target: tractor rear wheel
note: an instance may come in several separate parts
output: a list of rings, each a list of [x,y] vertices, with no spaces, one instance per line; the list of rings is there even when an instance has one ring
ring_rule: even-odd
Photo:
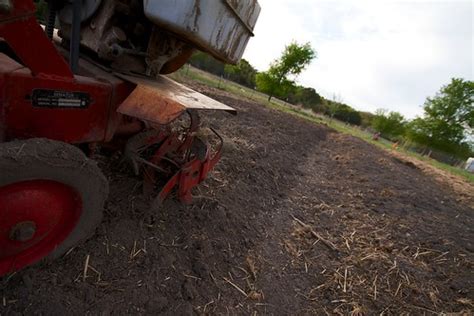
[[[93,234],[102,217],[103,206],[108,194],[108,182],[94,161],[90,160],[78,148],[65,143],[44,139],[30,139],[23,141],[14,141],[0,144],[0,276],[19,270],[25,267],[44,260],[55,259],[82,240]]]

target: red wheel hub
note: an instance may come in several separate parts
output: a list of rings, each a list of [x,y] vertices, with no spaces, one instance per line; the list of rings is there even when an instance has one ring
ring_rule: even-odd
[[[82,211],[82,200],[75,190],[69,186],[61,183],[49,180],[30,180],[11,184],[0,188],[0,276],[20,269],[36,262],[45,257],[66,239],[78,222]]]

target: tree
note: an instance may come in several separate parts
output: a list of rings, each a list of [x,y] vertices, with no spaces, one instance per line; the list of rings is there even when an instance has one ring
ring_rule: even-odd
[[[456,78],[452,78],[450,83],[442,87],[438,93],[433,97],[426,100],[424,106],[424,117],[413,120],[409,125],[409,130],[407,134],[410,139],[422,145],[457,155],[464,158],[472,151],[467,140],[474,138],[474,82]]]
[[[293,91],[296,87],[293,81],[284,78],[277,84],[273,77],[267,72],[261,72],[256,74],[256,82],[257,90],[267,93],[272,95],[268,98],[269,102],[274,95],[280,98],[286,98],[287,95]]]
[[[222,62],[217,60],[211,56],[206,53],[198,51],[189,59],[189,63],[195,67],[200,69],[211,73],[218,76],[222,76],[224,72],[225,64]]]
[[[337,103],[335,107],[333,112],[334,118],[335,118],[344,122],[355,125],[360,125],[361,121],[361,117],[359,113],[351,107],[345,104],[339,103]]]
[[[267,93],[269,96],[269,102],[274,95],[282,96],[284,90],[294,85],[293,81],[288,76],[297,76],[307,67],[316,56],[316,53],[308,42],[302,45],[295,42],[293,42],[286,46],[281,57],[272,63],[268,71],[257,74],[256,81],[258,90]]]
[[[361,116],[358,111],[346,104],[329,100],[325,100],[327,107],[327,114],[341,121],[351,124],[356,125],[360,125],[362,120]]]
[[[361,111],[359,113],[361,117],[361,126],[365,128],[370,127],[372,126],[373,120],[375,117],[375,115],[373,113],[369,112],[365,112]]]
[[[307,87],[301,86],[296,86],[293,90],[288,93],[287,98],[288,102],[299,105],[303,106],[304,108],[308,108],[315,112],[319,112],[319,113],[323,112],[322,104],[322,100],[321,96],[317,93],[315,89]]]
[[[404,135],[405,131],[406,123],[405,118],[400,113],[396,112],[388,112],[383,109],[378,109],[375,116],[372,120],[372,126],[375,130],[379,132],[385,137],[391,139],[399,137]]]
[[[255,79],[257,71],[247,60],[241,59],[238,64],[234,65],[226,65],[224,69],[225,74],[228,79],[253,89],[256,83]]]

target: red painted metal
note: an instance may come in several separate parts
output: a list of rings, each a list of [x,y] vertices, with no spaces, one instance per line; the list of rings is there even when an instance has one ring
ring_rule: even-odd
[[[198,157],[196,157],[190,161],[182,165],[182,166],[168,181],[163,187],[155,200],[154,205],[156,206],[160,205],[173,190],[177,185],[178,197],[183,203],[190,203],[192,200],[191,190],[200,183],[206,179],[208,174],[214,167],[221,158],[223,141],[221,137],[215,131],[211,129],[219,139],[220,143],[214,154],[212,157],[210,151],[207,147],[205,156],[202,160]]]
[[[5,134],[7,139],[20,138],[43,137],[73,143],[98,142],[106,140],[106,131],[110,120],[109,113],[113,89],[109,83],[97,81],[86,77],[76,76],[74,81],[62,80],[64,78],[52,77],[33,76],[27,68],[23,68],[3,75],[5,82],[0,85],[5,88],[1,91],[4,110],[4,120],[6,128]],[[33,107],[31,97],[35,89],[62,91],[83,92],[90,96],[91,104],[86,108],[57,108]],[[8,57],[0,53],[0,63]]]
[[[32,180],[11,184],[0,188],[0,275],[15,271],[40,260],[49,254],[66,239],[76,225],[82,212],[82,200],[75,190],[64,184],[49,180]],[[34,234],[26,240],[15,240],[14,235],[23,225],[29,225],[30,229],[34,226]]]
[[[14,0],[12,11],[6,14],[0,14],[0,35],[9,45],[25,66],[29,68],[34,75],[49,76],[57,76],[65,79],[73,80],[73,75],[66,62],[48,38],[41,27],[36,20],[35,15],[35,6],[32,0]]]
[[[166,197],[175,186],[179,186],[178,195],[181,200],[189,202],[191,189],[205,178],[210,169],[217,163],[221,154],[221,146],[211,158],[208,150],[204,158],[191,158],[189,154],[199,122],[196,115],[188,109],[220,109],[234,113],[235,110],[165,78],[153,81],[148,78],[140,78],[121,75],[121,79],[91,62],[80,60],[80,75],[73,75],[62,53],[46,35],[34,17],[35,8],[32,0],[16,0],[12,11],[7,14],[0,14],[0,41],[6,42],[13,51],[14,57],[8,52],[0,52],[0,141],[18,138],[44,137],[70,143],[90,143],[110,141],[119,130],[122,134],[139,131],[144,126],[139,122],[129,121],[124,115],[135,117],[153,126],[153,122],[163,124],[169,123],[187,110],[191,115],[191,125],[184,136],[173,133],[168,129],[163,129],[160,139],[161,147],[156,151],[151,163],[158,164],[163,160],[172,161],[175,165],[169,173],[174,175],[159,194],[160,199]],[[38,89],[58,92],[86,94],[91,103],[85,107],[44,107],[34,106],[33,95]],[[154,180],[154,171],[151,171],[150,180]],[[166,138],[171,142],[162,141]]]
[[[82,69],[86,69],[84,76],[73,75],[64,57],[45,33],[35,18],[35,7],[32,0],[15,0],[10,14],[0,14],[0,35],[1,41],[6,42],[20,62],[16,62],[13,58],[0,52],[0,141],[17,138],[43,137],[73,143],[100,142],[111,140],[122,119],[122,115],[116,112],[118,107],[130,94],[136,88],[135,84],[122,80],[90,63],[81,60]],[[31,97],[35,89],[46,89],[64,92],[78,92],[85,93],[91,98],[91,104],[86,108],[39,108],[32,105]]]
[[[192,188],[197,185],[205,179],[208,173],[221,157],[222,140],[217,133],[221,143],[212,158],[210,156],[210,151],[206,145],[204,157],[199,157],[199,153],[193,153],[192,149],[195,136],[200,124],[200,120],[196,111],[192,110],[187,111],[190,117],[190,124],[185,132],[181,134],[165,129],[153,136],[143,140],[143,144],[137,144],[140,148],[144,148],[159,145],[150,157],[144,157],[148,162],[144,169],[144,182],[143,189],[145,194],[149,195],[154,188],[158,172],[162,176],[172,176],[163,187],[155,200],[155,206],[159,205],[172,191],[177,185],[178,197],[183,203],[190,203],[192,199],[191,192]],[[137,157],[137,147],[133,156]]]
[[[182,203],[190,204],[192,200],[192,189],[207,178],[208,173],[209,173],[220,159],[222,151],[221,146],[212,158],[208,151],[204,160],[194,159],[183,166],[178,172],[173,175],[163,187],[155,200],[154,204],[155,206],[160,205],[166,199],[177,185],[177,189],[178,197]]]
[[[168,128],[164,128],[154,133],[144,132],[150,134],[146,137],[140,138],[138,142],[134,140],[127,148],[126,156],[131,160],[134,166],[142,164],[144,172],[144,179],[143,190],[146,195],[151,194],[155,186],[157,179],[164,177],[168,179],[155,199],[154,206],[157,207],[176,189],[178,199],[184,203],[190,203],[192,198],[191,193],[192,189],[200,183],[205,180],[209,172],[217,163],[221,158],[223,139],[212,129],[219,141],[219,145],[211,152],[209,145],[194,137],[199,127],[199,117],[195,111],[188,111],[190,118],[190,124],[185,132],[181,134],[172,131]],[[194,148],[195,141],[199,144],[196,146],[202,148]],[[200,149],[206,150],[201,153]]]
[[[89,71],[93,71],[97,79],[81,76],[75,76],[72,81],[70,78],[50,75],[34,75],[30,70],[6,55],[0,52],[0,128],[4,127],[0,133],[0,140],[18,138],[43,137],[73,143],[98,142],[111,140],[119,126],[122,115],[116,112],[118,106],[135,88],[134,84],[121,80],[91,64],[87,65]],[[44,89],[57,91],[78,92],[86,93],[91,98],[91,104],[86,108],[52,108],[36,107],[32,105],[31,95],[35,89]]]
[[[134,117],[137,117],[145,121],[148,121],[162,125],[168,124],[181,115],[186,109],[179,103],[164,98],[158,97],[156,91],[147,88],[143,86],[137,86],[137,87],[130,96],[120,106],[118,110],[120,113]]]
[[[149,161],[155,166],[159,166],[167,154],[173,153],[180,147],[181,143],[179,139],[179,135],[175,133],[168,134],[164,133],[160,133],[164,139],[163,141],[159,140],[159,141],[155,143],[161,143],[161,145],[155,152]],[[157,168],[152,166],[145,167],[144,176],[144,183],[143,190],[146,195],[150,194],[155,186],[156,178],[155,172]],[[179,163],[173,161],[175,165],[179,165]],[[161,172],[166,169],[161,168]]]
[[[128,135],[140,131],[147,124],[153,126],[153,122],[167,124],[189,109],[218,109],[236,112],[231,108],[163,78],[156,83],[148,79],[121,78],[88,61],[79,60],[80,75],[73,75],[63,54],[47,37],[35,18],[35,7],[32,0],[14,0],[12,11],[7,14],[0,14],[0,47],[5,47],[7,43],[10,48],[0,52],[0,142],[18,138],[44,137],[70,143],[85,143],[108,142],[117,134]],[[82,212],[82,200],[74,189],[64,184],[49,180],[28,180],[0,187],[0,275],[15,271],[34,263],[47,256],[67,238],[77,224]],[[172,175],[155,200],[161,203],[177,186],[178,197],[182,202],[190,203],[192,188],[204,180],[221,156],[222,142],[212,157],[208,148],[204,157],[195,157],[190,154],[199,122],[197,115],[192,111],[188,111],[191,115],[191,124],[184,136],[180,135],[163,126],[159,128],[160,132],[145,141],[152,146],[160,145],[151,159],[146,171],[150,174],[149,183],[154,186],[155,172],[164,170],[167,176]],[[37,91],[53,91],[59,95],[78,94],[87,95],[88,104],[81,107],[39,106],[34,99]],[[118,112],[121,103],[124,115]],[[160,169],[158,165],[165,165],[167,169]]]
[[[131,95],[118,107],[117,111],[123,114],[138,118],[146,121],[164,125],[168,124],[176,119],[186,111],[205,110],[223,110],[236,115],[236,110],[222,103],[212,99],[170,79],[163,76],[159,76],[153,79],[139,76],[119,75],[122,79],[138,85]]]

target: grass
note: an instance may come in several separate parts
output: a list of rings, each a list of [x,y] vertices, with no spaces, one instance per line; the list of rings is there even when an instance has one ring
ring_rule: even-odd
[[[342,133],[354,136],[385,150],[392,150],[392,142],[382,139],[375,141],[372,138],[372,134],[359,128],[325,116],[316,114],[308,110],[290,104],[274,97],[269,103],[267,95],[225,79],[200,70],[191,66],[187,65],[175,73],[169,76],[178,81],[193,80],[205,85],[223,90],[238,96],[249,99],[279,111],[285,112],[317,124],[324,124]],[[469,182],[474,184],[474,174],[467,171],[438,161],[414,152],[399,147],[398,151],[406,155],[427,163],[432,166],[463,178]]]

